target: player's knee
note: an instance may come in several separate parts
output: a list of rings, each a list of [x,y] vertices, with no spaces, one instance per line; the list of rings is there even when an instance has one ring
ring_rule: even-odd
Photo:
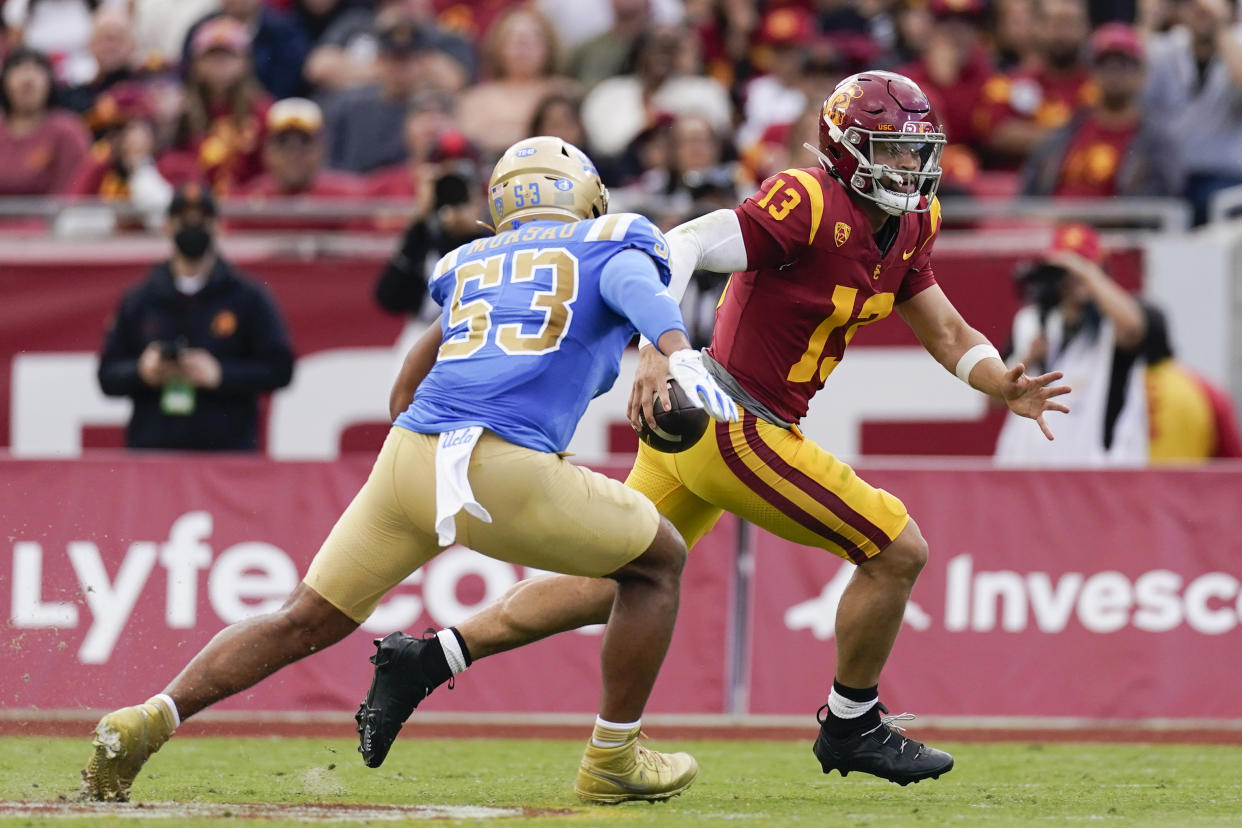
[[[661,518],[656,535],[649,547],[637,558],[617,573],[618,576],[642,577],[668,587],[675,587],[679,579],[686,557],[686,546],[680,535],[667,519]]]
[[[287,636],[289,640],[299,642],[301,648],[310,653],[336,642],[354,630],[359,625],[305,584],[300,584],[281,609],[276,612],[274,620],[280,634]]]
[[[926,564],[929,554],[929,548],[916,523],[912,519],[895,540],[872,560],[879,565],[872,568],[875,574],[885,574],[892,578],[913,584]]]
[[[649,552],[655,550],[658,558],[658,565],[662,571],[674,578],[679,577],[685,563],[687,555],[687,548],[683,539],[680,534],[667,518],[661,517],[658,531]]]
[[[912,519],[885,553],[895,552],[891,563],[900,574],[911,581],[916,579],[926,564],[929,556],[929,548],[916,523]]]

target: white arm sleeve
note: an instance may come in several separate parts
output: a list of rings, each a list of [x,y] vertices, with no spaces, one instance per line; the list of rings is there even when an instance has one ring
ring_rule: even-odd
[[[725,274],[747,269],[747,255],[737,214],[731,209],[719,209],[673,228],[665,237],[669,244],[671,277],[668,291],[678,303],[684,295],[694,271],[700,268]],[[643,337],[639,344],[641,348],[651,343]]]

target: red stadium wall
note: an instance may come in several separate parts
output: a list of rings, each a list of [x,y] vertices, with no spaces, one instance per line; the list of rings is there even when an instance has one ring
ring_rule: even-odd
[[[933,549],[884,680],[889,707],[931,715],[1135,718],[1242,718],[1242,696],[1230,690],[1242,677],[1237,658],[1242,638],[1242,543],[1233,529],[1242,465],[1197,471],[1021,472],[963,467],[863,469],[869,479],[903,497]],[[280,463],[258,458],[139,458],[102,453],[80,461],[0,461],[0,611],[7,622],[0,652],[0,711],[110,708],[155,693],[226,622],[275,606],[300,576],[330,526],[365,477],[371,458],[358,456],[331,463]],[[687,567],[677,634],[650,708],[653,713],[726,713],[731,669],[741,670],[750,713],[808,715],[821,703],[832,669],[832,618],[850,566],[819,552],[790,545],[726,518],[694,552]],[[366,629],[226,703],[233,710],[352,711],[369,683],[370,639],[379,632],[453,624],[524,575],[515,568],[455,547],[390,595]],[[590,712],[597,706],[599,631],[566,635],[477,664],[451,691],[437,691],[425,709],[443,711]],[[749,620],[741,665],[730,664],[732,620],[741,608]],[[735,566],[739,548],[753,555],[753,569]],[[733,573],[753,571],[753,583],[739,586]]]
[[[81,447],[121,447],[124,436],[114,417],[101,423],[90,418],[98,397],[91,366],[82,367],[98,351],[106,324],[125,289],[140,279],[151,260],[125,248],[88,259],[85,246],[63,246],[43,258],[36,247],[23,261],[3,262],[0,275],[0,448],[16,445],[11,427],[22,411],[31,430],[45,430],[66,419],[76,424],[69,435],[54,430],[50,450],[46,440],[36,456],[74,456]],[[334,457],[337,449],[375,451],[388,422],[383,419],[388,384],[400,361],[388,353],[401,335],[405,320],[383,313],[371,300],[372,284],[387,254],[336,256],[319,254],[309,260],[279,249],[260,254],[247,248],[236,255],[241,266],[266,284],[284,313],[300,363],[295,376],[301,409],[330,423],[352,417],[326,453],[298,451],[281,457]],[[991,455],[1001,421],[996,411],[984,410],[977,419],[939,421],[919,407],[928,402],[921,393],[907,393],[898,413],[849,423],[858,429],[858,455]],[[1016,262],[1034,256],[1035,250],[992,251],[949,248],[937,253],[937,277],[966,318],[1003,348],[1009,336],[1010,322],[1018,304],[1010,275]],[[902,369],[882,355],[918,347],[914,337],[896,316],[861,331],[850,352],[881,355],[872,372],[898,383]],[[600,429],[609,435],[599,443],[613,453],[634,451],[636,443],[624,420],[623,404],[593,409],[582,429]],[[1138,287],[1142,260],[1135,249],[1115,253],[1110,264],[1123,285]],[[358,421],[356,392],[342,392],[334,384],[377,373],[381,376],[365,391],[375,410]],[[14,371],[20,359],[27,365],[26,384],[19,388]],[[316,369],[331,360],[330,372],[313,373],[305,358],[321,358]],[[927,359],[924,378],[940,370]]]

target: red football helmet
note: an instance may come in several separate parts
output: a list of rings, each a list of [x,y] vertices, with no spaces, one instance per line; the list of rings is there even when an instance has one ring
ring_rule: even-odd
[[[819,125],[819,147],[806,146],[817,153],[825,167],[836,174],[846,187],[892,215],[926,211],[938,187],[941,175],[940,160],[946,138],[927,97],[915,83],[903,75],[886,71],[868,71],[848,77],[841,81],[824,103]]]

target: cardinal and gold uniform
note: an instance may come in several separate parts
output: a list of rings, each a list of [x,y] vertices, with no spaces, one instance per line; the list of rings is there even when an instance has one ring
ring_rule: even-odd
[[[732,275],[717,311],[713,341],[707,352],[716,364],[718,379],[740,391],[739,403],[746,411],[739,423],[713,423],[695,446],[679,454],[662,454],[643,445],[626,484],[648,496],[679,530],[691,548],[726,510],[793,542],[822,548],[859,563],[879,553],[902,531],[910,517],[899,499],[864,482],[848,465],[802,435],[795,424],[805,415],[810,399],[824,385],[860,327],[887,317],[894,307],[935,283],[930,258],[940,220],[939,203],[933,199],[929,211],[898,216],[896,235],[883,251],[871,231],[868,218],[839,182],[822,169],[789,169],[766,180],[757,193],[737,208],[750,270]]]

